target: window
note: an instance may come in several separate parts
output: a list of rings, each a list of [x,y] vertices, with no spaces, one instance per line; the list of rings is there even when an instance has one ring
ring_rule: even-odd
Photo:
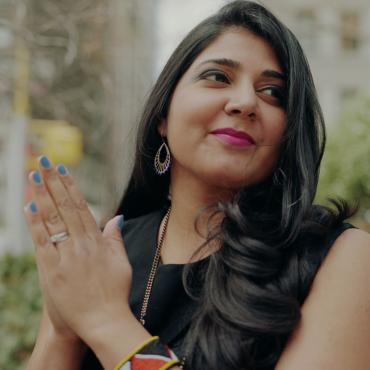
[[[358,49],[360,44],[360,18],[358,13],[354,11],[344,11],[341,15],[341,46],[344,51],[354,51]]]
[[[296,18],[297,24],[297,35],[299,39],[302,44],[303,48],[309,51],[312,51],[316,49],[317,33],[317,20],[316,15],[313,9],[302,9],[298,11]]]

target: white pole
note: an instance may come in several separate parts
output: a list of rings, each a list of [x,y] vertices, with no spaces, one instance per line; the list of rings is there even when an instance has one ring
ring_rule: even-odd
[[[16,14],[17,36],[15,47],[15,81],[14,85],[13,114],[12,122],[10,122],[8,138],[6,145],[6,214],[5,218],[6,222],[6,242],[5,249],[13,253],[19,253],[27,247],[27,237],[23,210],[25,182],[25,159],[26,137],[26,130],[28,121],[29,103],[28,92],[29,70],[29,52],[25,45],[20,32],[25,18],[27,9],[25,4],[21,2],[17,2]]]
[[[26,129],[28,121],[25,115],[15,114],[9,128],[9,134],[6,146],[6,218],[6,236],[4,249],[13,253],[19,253],[27,247],[27,238],[26,229],[23,211],[24,204],[25,174],[25,157],[26,135]]]

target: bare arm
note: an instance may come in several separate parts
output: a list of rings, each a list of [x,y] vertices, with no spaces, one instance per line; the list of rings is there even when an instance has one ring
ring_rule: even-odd
[[[76,370],[80,369],[81,361],[86,349],[85,345],[81,340],[77,340],[74,338],[63,338],[59,335],[56,334],[51,323],[46,309],[44,308],[42,313],[42,317],[39,331],[35,346],[27,366],[26,370],[39,370],[43,369],[64,370]]]
[[[123,316],[122,322],[114,322],[109,324],[103,328],[97,328],[89,333],[88,337],[84,338],[85,341],[94,352],[106,370],[111,370],[129,353],[142,342],[148,339],[152,336],[141,324],[134,316],[131,312]],[[175,366],[170,368],[173,370],[181,370],[179,366]]]
[[[280,370],[325,370],[329,369],[344,370],[355,369],[370,370],[370,353],[369,349],[370,337],[370,235],[364,231],[351,229],[344,232],[335,242],[315,277],[311,291],[302,308],[302,316],[301,323],[291,337],[275,369]]]

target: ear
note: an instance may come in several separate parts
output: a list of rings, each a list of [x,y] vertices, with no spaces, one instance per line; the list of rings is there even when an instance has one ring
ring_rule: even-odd
[[[161,135],[159,136],[166,137],[167,135],[167,123],[166,119],[163,118],[157,128],[158,132]]]

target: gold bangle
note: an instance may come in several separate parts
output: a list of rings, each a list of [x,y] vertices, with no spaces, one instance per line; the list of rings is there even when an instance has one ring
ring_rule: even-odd
[[[174,360],[164,365],[159,369],[157,370],[163,370],[170,369],[172,366],[180,364],[180,361],[175,359]]]
[[[120,370],[121,367],[127,362],[138,352],[144,347],[148,344],[155,340],[159,339],[159,336],[154,336],[146,340],[137,346],[131,351],[130,351],[128,355],[123,358],[114,368],[113,370]]]

